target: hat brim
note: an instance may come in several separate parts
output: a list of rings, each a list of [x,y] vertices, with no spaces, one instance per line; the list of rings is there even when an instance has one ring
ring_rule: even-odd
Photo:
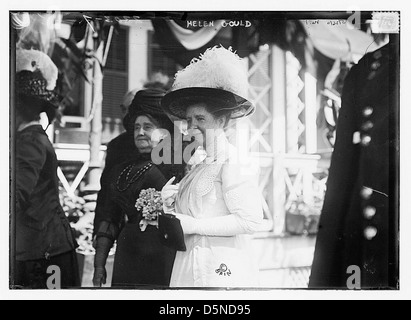
[[[149,115],[150,116],[156,120],[162,129],[166,129],[170,132],[172,132],[174,127],[173,123],[167,115],[166,113],[162,112],[161,114],[156,111],[157,112],[151,112],[144,110],[140,108],[139,110],[134,109],[132,112],[128,112],[123,119],[123,125],[127,132],[132,133],[134,132],[134,124],[136,120],[139,116]]]
[[[231,119],[236,119],[249,116],[255,112],[255,106],[250,101],[234,93],[222,89],[199,87],[192,87],[175,90],[168,93],[164,96],[161,102],[162,107],[166,113],[181,119],[186,119],[186,110],[191,105],[202,102],[209,103],[209,107],[214,109],[217,112],[222,112],[226,109],[229,114]]]
[[[58,109],[59,107],[59,103],[56,96],[54,94],[53,99],[50,100],[48,97],[35,95],[29,95],[22,93],[17,93],[17,97],[19,97],[19,99],[24,99],[29,106],[35,110],[37,110],[38,113],[45,112],[50,109]]]

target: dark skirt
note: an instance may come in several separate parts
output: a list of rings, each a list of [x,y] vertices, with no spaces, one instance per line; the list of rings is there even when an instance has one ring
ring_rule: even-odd
[[[129,223],[124,227],[117,240],[117,247],[114,262],[112,283],[111,287],[123,288],[152,289],[169,287],[170,279],[176,251],[161,244],[159,231],[156,227],[148,225],[144,232],[141,232],[138,224],[133,224]]]
[[[11,286],[12,289],[59,289],[80,288],[81,284],[76,252],[74,250],[69,252],[45,259],[28,261],[16,261],[14,274]]]

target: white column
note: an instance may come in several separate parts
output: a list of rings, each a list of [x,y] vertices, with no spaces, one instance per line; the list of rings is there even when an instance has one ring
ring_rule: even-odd
[[[147,80],[148,76],[148,38],[147,34],[149,30],[153,30],[150,20],[139,20],[126,23],[130,27],[129,32],[129,65],[128,86],[128,90],[132,90],[135,88],[141,88]]]
[[[299,117],[299,108],[301,102],[298,95],[303,87],[302,81],[299,77],[300,63],[291,52],[286,52],[286,73],[287,111],[286,115],[287,131],[287,153],[292,153],[297,154],[299,151],[299,126],[300,122]]]
[[[310,73],[306,72],[305,75],[305,116],[306,124],[305,122],[306,130],[306,153],[309,154],[317,153],[317,88],[316,90],[317,81]],[[305,202],[311,205],[315,204],[314,203],[313,186],[313,176],[314,168],[311,166],[307,166],[309,167],[304,168],[303,187],[303,194]]]
[[[88,181],[89,187],[95,190],[99,190],[100,186],[100,178],[102,170],[102,165],[100,157],[100,149],[102,137],[102,113],[103,91],[103,74],[99,63],[95,60],[93,70],[93,97],[92,108],[94,109],[93,113],[93,117],[90,124],[90,135],[89,139],[90,145],[90,169],[88,175]],[[96,51],[96,55],[99,59],[101,61],[103,54],[103,42],[101,42],[99,47]]]
[[[316,85],[317,81],[310,73],[306,72],[305,75],[305,100],[306,136],[306,153],[311,154],[317,152],[317,99],[317,92]]]
[[[286,150],[286,72],[285,70],[286,66],[285,51],[274,45],[272,48],[271,62],[272,70],[272,105],[273,111],[272,144],[274,156],[273,161],[273,195],[272,204],[274,223],[274,234],[279,235],[283,233],[285,229],[285,214],[286,188],[284,176],[284,157]]]

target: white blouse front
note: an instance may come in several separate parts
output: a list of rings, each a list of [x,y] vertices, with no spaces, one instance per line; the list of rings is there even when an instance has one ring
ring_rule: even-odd
[[[259,193],[257,172],[248,164],[233,163],[229,161],[236,158],[236,149],[224,138],[218,139],[216,160],[209,164],[205,161],[196,167],[181,181],[175,204],[175,212],[191,217],[183,224],[187,251],[177,253],[173,268],[170,287],[258,287],[258,266],[251,247],[250,235],[259,229],[263,218],[260,191]]]

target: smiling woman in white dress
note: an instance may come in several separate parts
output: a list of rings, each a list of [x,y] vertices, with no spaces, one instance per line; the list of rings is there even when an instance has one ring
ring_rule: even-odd
[[[195,59],[184,69],[177,73],[172,89],[162,100],[162,107],[170,116],[186,120],[189,130],[201,142],[206,154],[205,158],[192,168],[178,186],[172,184],[172,180],[162,189],[165,211],[174,213],[180,221],[184,234],[187,250],[177,252],[170,283],[170,287],[258,287],[258,264],[253,256],[249,235],[259,230],[263,217],[257,170],[243,159],[238,159],[238,151],[227,139],[226,130],[236,119],[251,115],[255,107],[244,98],[248,91],[247,72],[242,60],[233,52],[222,47],[214,47],[206,51],[199,59]]]

